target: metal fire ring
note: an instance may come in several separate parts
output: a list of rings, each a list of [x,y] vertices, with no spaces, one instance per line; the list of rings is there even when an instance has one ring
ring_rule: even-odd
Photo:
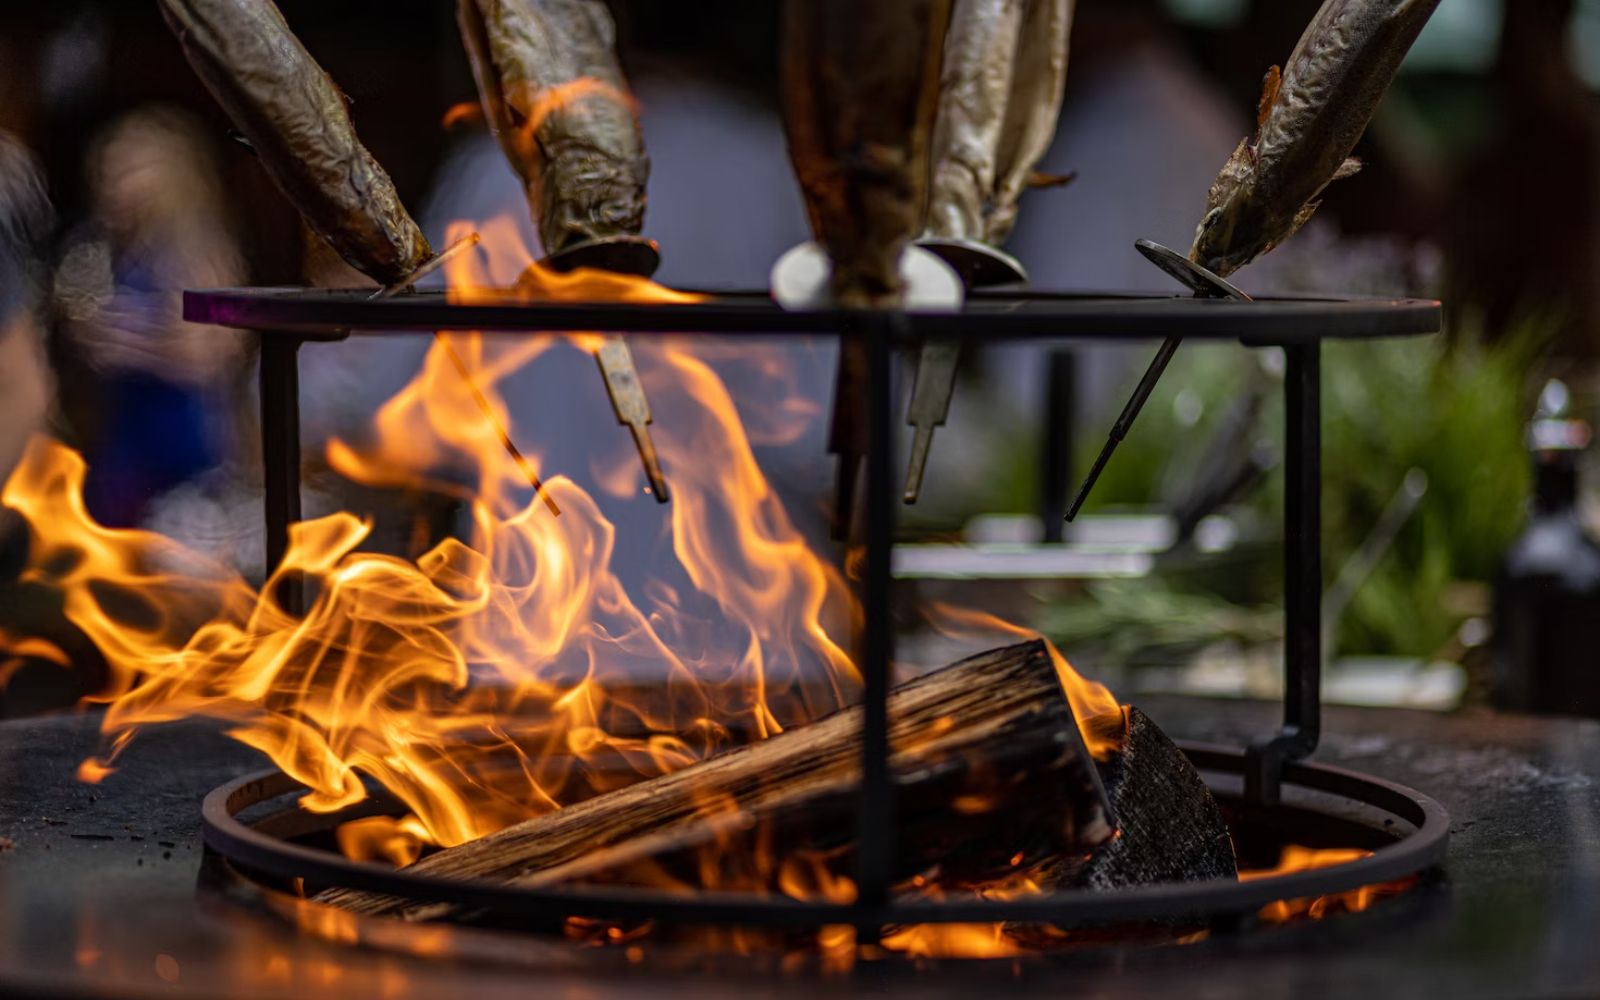
[[[902,901],[881,905],[814,903],[740,893],[708,892],[687,896],[640,888],[527,889],[481,881],[439,878],[346,859],[331,852],[291,843],[236,818],[246,808],[295,792],[301,786],[278,769],[237,779],[207,794],[202,810],[204,843],[239,868],[262,875],[463,907],[515,918],[558,921],[570,916],[689,924],[808,927],[843,924],[868,929],[897,924],[1018,922],[1061,926],[1234,918],[1248,915],[1273,902],[1345,892],[1423,872],[1439,864],[1447,853],[1450,819],[1437,801],[1412,789],[1360,773],[1319,764],[1291,763],[1284,768],[1284,788],[1319,792],[1387,814],[1382,827],[1364,826],[1381,833],[1399,821],[1414,830],[1374,850],[1372,856],[1345,864],[1252,881],[1160,884],[1111,892],[1068,891],[1010,900]],[[1200,771],[1243,777],[1247,764],[1244,750],[1185,742],[1181,746]],[[1275,807],[1350,821],[1307,803]]]

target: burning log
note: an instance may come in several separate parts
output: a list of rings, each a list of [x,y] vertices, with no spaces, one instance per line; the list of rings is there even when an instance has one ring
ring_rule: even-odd
[[[859,801],[861,711],[851,709],[684,769],[588,800],[422,859],[411,870],[431,875],[545,886],[580,880],[660,882],[660,873],[688,871],[721,888],[793,890],[795,872],[782,859],[823,858],[836,870],[853,856],[855,810]],[[897,810],[896,878],[976,878],[1056,857],[1084,855],[1112,838],[1112,813],[1045,644],[1036,641],[982,654],[900,686],[890,695],[890,735]],[[335,889],[317,898],[358,912],[426,919],[447,915],[449,908]]]
[[[1144,884],[1236,878],[1237,870],[1231,836],[1211,792],[1187,756],[1142,712],[1130,706],[1126,711],[1126,727],[1120,749],[1097,766],[1119,826],[1119,836],[1086,858],[1061,857],[1039,874],[1041,886],[1106,890]]]

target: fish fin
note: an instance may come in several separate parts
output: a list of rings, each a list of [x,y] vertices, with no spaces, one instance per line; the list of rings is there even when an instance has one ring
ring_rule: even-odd
[[[1269,252],[1297,233],[1310,221],[1322,204],[1321,199],[1308,203],[1302,207],[1295,217],[1291,226],[1280,238],[1263,250],[1263,254]]]
[[[1053,174],[1035,170],[1029,173],[1027,183],[1029,188],[1055,188],[1068,186],[1078,178],[1078,171],[1071,171],[1065,174]]]
[[[1263,130],[1282,87],[1282,72],[1279,66],[1273,65],[1263,79],[1263,87],[1258,106],[1257,129],[1253,146],[1258,144]]]
[[[1360,173],[1364,166],[1363,161],[1357,157],[1348,157],[1334,173],[1332,180],[1336,181],[1350,178]]]

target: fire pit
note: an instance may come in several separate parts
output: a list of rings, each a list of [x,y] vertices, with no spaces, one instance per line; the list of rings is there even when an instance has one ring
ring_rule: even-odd
[[[860,586],[864,625],[856,655],[865,677],[856,895],[851,902],[815,902],[724,893],[678,894],[634,888],[530,889],[424,875],[352,861],[286,838],[282,816],[250,825],[237,818],[243,810],[293,792],[296,784],[277,771],[231,782],[206,798],[205,842],[241,872],[466,907],[526,919],[605,918],[745,926],[851,926],[869,944],[889,925],[1016,922],[1065,928],[1116,923],[1236,920],[1273,901],[1349,891],[1424,871],[1444,859],[1450,821],[1441,806],[1418,792],[1346,771],[1300,763],[1317,748],[1320,735],[1320,345],[1324,339],[1393,337],[1437,332],[1441,314],[1437,302],[1288,299],[1251,302],[1101,295],[978,294],[960,314],[778,310],[759,294],[712,295],[694,304],[649,305],[530,302],[486,297],[463,303],[432,292],[374,300],[360,293],[259,289],[189,293],[186,319],[261,332],[262,427],[267,473],[268,561],[281,559],[299,510],[296,352],[301,343],[375,331],[478,331],[488,335],[588,331],[629,335],[836,336],[862,345],[869,359],[865,555]],[[896,900],[890,892],[888,859],[896,820],[889,764],[889,697],[893,641],[890,609],[891,559],[898,488],[890,394],[894,351],[925,340],[1150,339],[1168,336],[1282,347],[1286,357],[1286,693],[1283,727],[1239,750],[1190,745],[1184,751],[1236,814],[1328,839],[1334,831],[1357,834],[1372,854],[1338,866],[1243,882],[1162,885],[1099,893],[1063,892],[1001,900]],[[354,816],[336,812],[321,817],[323,831]],[[290,593],[284,603],[297,608],[303,598]],[[296,834],[315,832],[297,821]]]

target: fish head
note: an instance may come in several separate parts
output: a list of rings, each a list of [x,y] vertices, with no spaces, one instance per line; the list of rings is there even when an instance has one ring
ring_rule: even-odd
[[[1249,140],[1244,140],[1217,176],[1207,194],[1205,212],[1197,228],[1189,259],[1224,277],[1241,267],[1257,255],[1250,233],[1252,208],[1255,202],[1256,152]]]

